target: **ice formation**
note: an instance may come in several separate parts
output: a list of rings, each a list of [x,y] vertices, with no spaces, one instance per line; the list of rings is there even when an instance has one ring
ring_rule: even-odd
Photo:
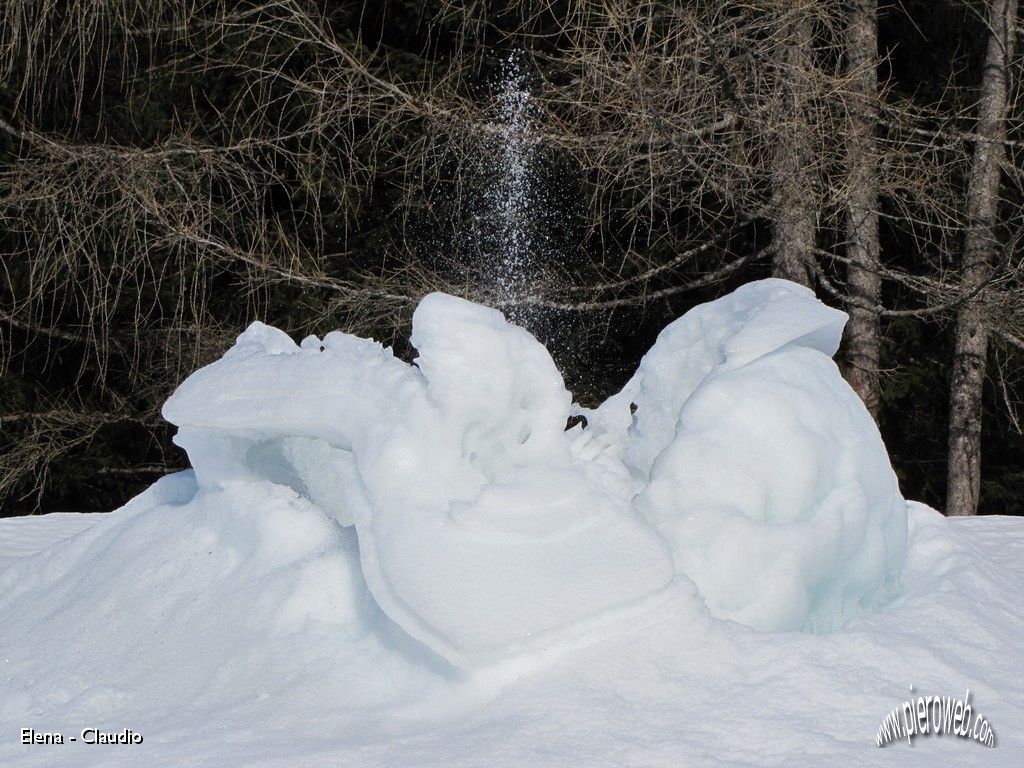
[[[439,293],[426,297],[413,315],[415,365],[406,364],[375,342],[336,332],[295,344],[282,332],[255,322],[223,358],[189,377],[164,406],[164,416],[180,428],[176,440],[187,450],[195,472],[194,505],[210,505],[209,497],[254,499],[253,486],[276,488],[349,530],[357,544],[347,555],[358,578],[345,577],[347,606],[362,606],[364,592],[400,629],[457,667],[470,668],[579,634],[658,601],[678,579],[692,579],[712,613],[765,631],[834,629],[854,615],[877,608],[894,594],[906,548],[906,509],[875,426],[832,362],[846,316],[819,303],[810,291],[783,281],[765,279],[690,312],[665,329],[624,390],[593,411],[576,407],[545,347],[494,310]],[[587,427],[564,428],[574,412],[587,416]],[[367,614],[352,607],[351,622]]]
[[[694,580],[714,614],[763,630],[829,630],[887,600],[895,588],[906,551],[906,508],[876,427],[856,394],[848,387],[830,358],[838,348],[846,315],[816,301],[810,291],[779,280],[749,285],[718,301],[696,308],[664,331],[618,399],[630,398],[637,406],[636,422],[626,442],[626,460],[643,485],[634,503],[670,542],[679,570]]]

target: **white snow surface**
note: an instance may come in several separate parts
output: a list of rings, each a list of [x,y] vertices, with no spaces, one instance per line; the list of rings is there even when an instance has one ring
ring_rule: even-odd
[[[0,765],[341,766],[821,765],[824,760],[885,765],[919,759],[982,765],[1020,765],[1024,688],[1019,638],[1024,636],[1024,520],[997,518],[955,521],[902,499],[875,426],[831,362],[845,318],[791,283],[768,279],[696,309],[666,329],[623,391],[593,411],[576,407],[544,346],[495,312],[439,293],[426,298],[413,317],[417,364],[407,365],[373,342],[338,333],[294,344],[283,332],[255,323],[220,361],[193,374],[164,406],[194,469],[165,478],[110,515],[56,515],[0,520]],[[995,751],[956,735],[920,735],[876,749],[876,732],[887,715],[918,695],[964,698],[997,734]],[[86,745],[80,737],[84,728],[144,736],[142,744]],[[23,728],[77,738],[75,744],[21,744]],[[579,412],[588,424],[565,431],[566,418]]]

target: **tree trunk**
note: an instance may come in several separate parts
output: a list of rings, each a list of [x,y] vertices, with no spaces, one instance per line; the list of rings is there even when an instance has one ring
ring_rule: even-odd
[[[973,162],[967,190],[967,225],[963,256],[963,286],[966,291],[978,291],[958,313],[951,385],[946,514],[959,516],[977,514],[980,490],[982,398],[989,335],[984,285],[995,268],[998,245],[996,234],[1001,164],[1005,158],[1006,116],[1009,86],[1008,70],[1013,50],[1018,0],[991,0],[988,19],[990,32],[981,87]]]
[[[811,169],[813,156],[812,133],[805,102],[809,95],[813,28],[810,17],[798,9],[793,9],[797,19],[790,23],[785,39],[781,41],[778,113],[775,117],[777,126],[773,163],[773,195],[772,204],[774,257],[773,262],[773,275],[808,286],[812,285],[811,261],[815,244],[816,222]]]
[[[880,318],[876,308],[881,306],[879,219],[877,206],[879,182],[875,139],[878,119],[878,87],[877,64],[878,47],[877,4],[874,0],[850,0],[846,30],[847,73],[850,79],[850,106],[848,124],[847,156],[849,170],[846,220],[847,254],[850,261],[847,274],[849,295],[846,355],[846,379],[865,404],[872,417],[877,419],[880,386],[879,382],[881,339]]]

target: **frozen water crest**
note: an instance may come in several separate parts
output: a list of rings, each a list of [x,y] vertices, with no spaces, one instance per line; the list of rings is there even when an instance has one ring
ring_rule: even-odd
[[[820,765],[826,756],[890,765],[926,748],[961,762],[1015,766],[1024,698],[1019,638],[1024,628],[1024,527],[1016,520],[951,522],[929,509],[903,502],[876,428],[831,361],[846,317],[791,283],[768,279],[695,309],[665,329],[626,387],[595,410],[577,408],[543,345],[497,312],[441,293],[426,297],[414,315],[415,365],[406,364],[375,342],[336,332],[295,343],[282,332],[256,322],[220,360],[190,376],[164,406],[194,469],[163,479],[119,511],[87,520],[63,515],[0,522],[0,765],[447,765]],[[962,697],[966,689],[997,732],[997,750],[946,737],[875,749],[877,725],[913,692]],[[143,745],[114,747],[21,745],[21,728],[77,735],[85,727],[142,733]],[[588,425],[564,429],[570,415],[584,415]]]

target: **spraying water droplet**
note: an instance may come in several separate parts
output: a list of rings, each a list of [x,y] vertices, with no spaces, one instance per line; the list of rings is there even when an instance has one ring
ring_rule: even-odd
[[[535,212],[538,206],[538,197],[536,171],[538,137],[534,103],[514,52],[503,64],[496,102],[496,122],[492,129],[489,175],[493,181],[485,187],[484,201],[490,223],[483,236],[485,267],[492,280],[496,299],[512,322],[524,326],[529,324],[529,306],[527,302],[533,258],[539,247]]]

